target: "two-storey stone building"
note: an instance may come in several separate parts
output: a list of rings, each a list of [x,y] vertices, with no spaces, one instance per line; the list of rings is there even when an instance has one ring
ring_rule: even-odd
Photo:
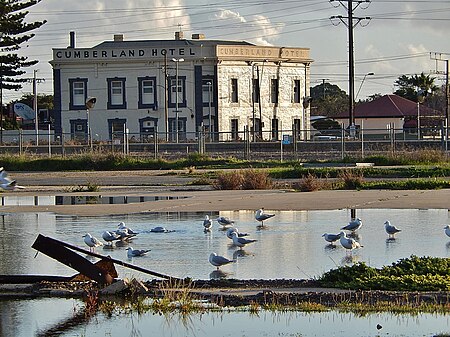
[[[70,46],[63,49],[53,49],[53,59],[50,63],[53,68],[54,84],[55,132],[76,139],[85,139],[90,135],[99,140],[111,140],[122,135],[126,131],[142,142],[157,133],[160,140],[182,141],[195,139],[201,127],[215,140],[225,140],[242,139],[246,128],[254,139],[277,139],[281,137],[280,130],[305,130],[309,124],[309,108],[304,102],[309,95],[309,79],[311,59],[307,48],[257,46],[243,41],[210,40],[199,34],[194,34],[191,39],[184,39],[182,32],[176,32],[174,40],[157,40],[127,41],[120,35],[115,35],[113,41],[105,41],[91,48],[76,48],[74,33],[71,33]],[[87,109],[86,102],[94,96],[96,104]],[[303,137],[304,133],[298,132],[299,138]]]

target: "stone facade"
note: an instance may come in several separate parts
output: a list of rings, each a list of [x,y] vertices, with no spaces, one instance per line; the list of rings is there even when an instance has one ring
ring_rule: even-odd
[[[197,139],[199,130],[204,130],[207,137],[219,141],[242,139],[246,137],[268,140],[282,138],[281,130],[298,130],[309,129],[309,107],[303,104],[304,98],[309,96],[309,80],[310,66],[309,49],[257,46],[242,41],[208,40],[197,34],[192,40],[182,39],[178,34],[175,40],[125,41],[122,36],[115,36],[114,41],[106,41],[91,48],[76,48],[73,35],[69,48],[53,50],[52,64],[54,76],[55,118],[55,132],[74,139],[106,140],[121,140],[125,135],[138,141],[148,141],[156,135],[162,140],[181,142]],[[96,104],[87,110],[85,102],[94,96]],[[299,139],[306,137],[302,132],[295,132]]]

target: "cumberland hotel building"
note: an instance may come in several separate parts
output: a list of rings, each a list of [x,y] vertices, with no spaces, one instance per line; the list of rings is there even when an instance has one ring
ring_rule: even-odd
[[[310,68],[311,61],[308,48],[300,48],[259,46],[243,41],[208,40],[201,34],[195,34],[189,39],[185,39],[182,32],[176,32],[174,40],[150,40],[128,41],[121,35],[115,35],[113,40],[103,42],[91,48],[76,48],[74,32],[70,36],[70,46],[63,49],[53,49],[53,58],[50,62],[53,68],[54,86],[55,132],[74,139],[87,139],[89,134],[96,140],[107,140],[122,139],[124,131],[139,141],[147,141],[157,132],[159,139],[171,141],[193,141],[202,127],[213,139],[221,141],[243,139],[246,128],[253,139],[277,140],[281,139],[281,130],[303,130],[309,127],[309,106],[303,102],[309,96]],[[95,105],[87,106],[86,102],[95,97]],[[303,137],[304,133],[298,132],[299,138]]]

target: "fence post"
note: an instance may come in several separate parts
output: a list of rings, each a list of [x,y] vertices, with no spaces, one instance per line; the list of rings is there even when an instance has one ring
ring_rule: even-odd
[[[157,160],[158,156],[158,136],[157,125],[154,130],[154,159]]]
[[[341,157],[342,161],[344,159],[345,145],[344,137],[345,135],[344,125],[342,123],[341,132]]]

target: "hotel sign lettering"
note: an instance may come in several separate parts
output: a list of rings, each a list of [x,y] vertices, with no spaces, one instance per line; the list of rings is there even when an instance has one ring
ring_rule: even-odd
[[[54,60],[60,60],[101,59],[105,60],[124,59],[159,58],[167,56],[168,57],[182,57],[191,56],[195,57],[196,53],[193,48],[152,48],[144,49],[146,48],[138,49],[133,48],[123,49],[78,49],[69,48],[65,49],[56,49],[53,51],[54,55]]]
[[[295,59],[304,60],[309,59],[309,49],[305,48],[296,48],[274,47],[241,46],[232,46],[218,45],[216,51],[217,57],[223,59],[238,59],[261,58],[261,59],[268,58],[278,58]]]

